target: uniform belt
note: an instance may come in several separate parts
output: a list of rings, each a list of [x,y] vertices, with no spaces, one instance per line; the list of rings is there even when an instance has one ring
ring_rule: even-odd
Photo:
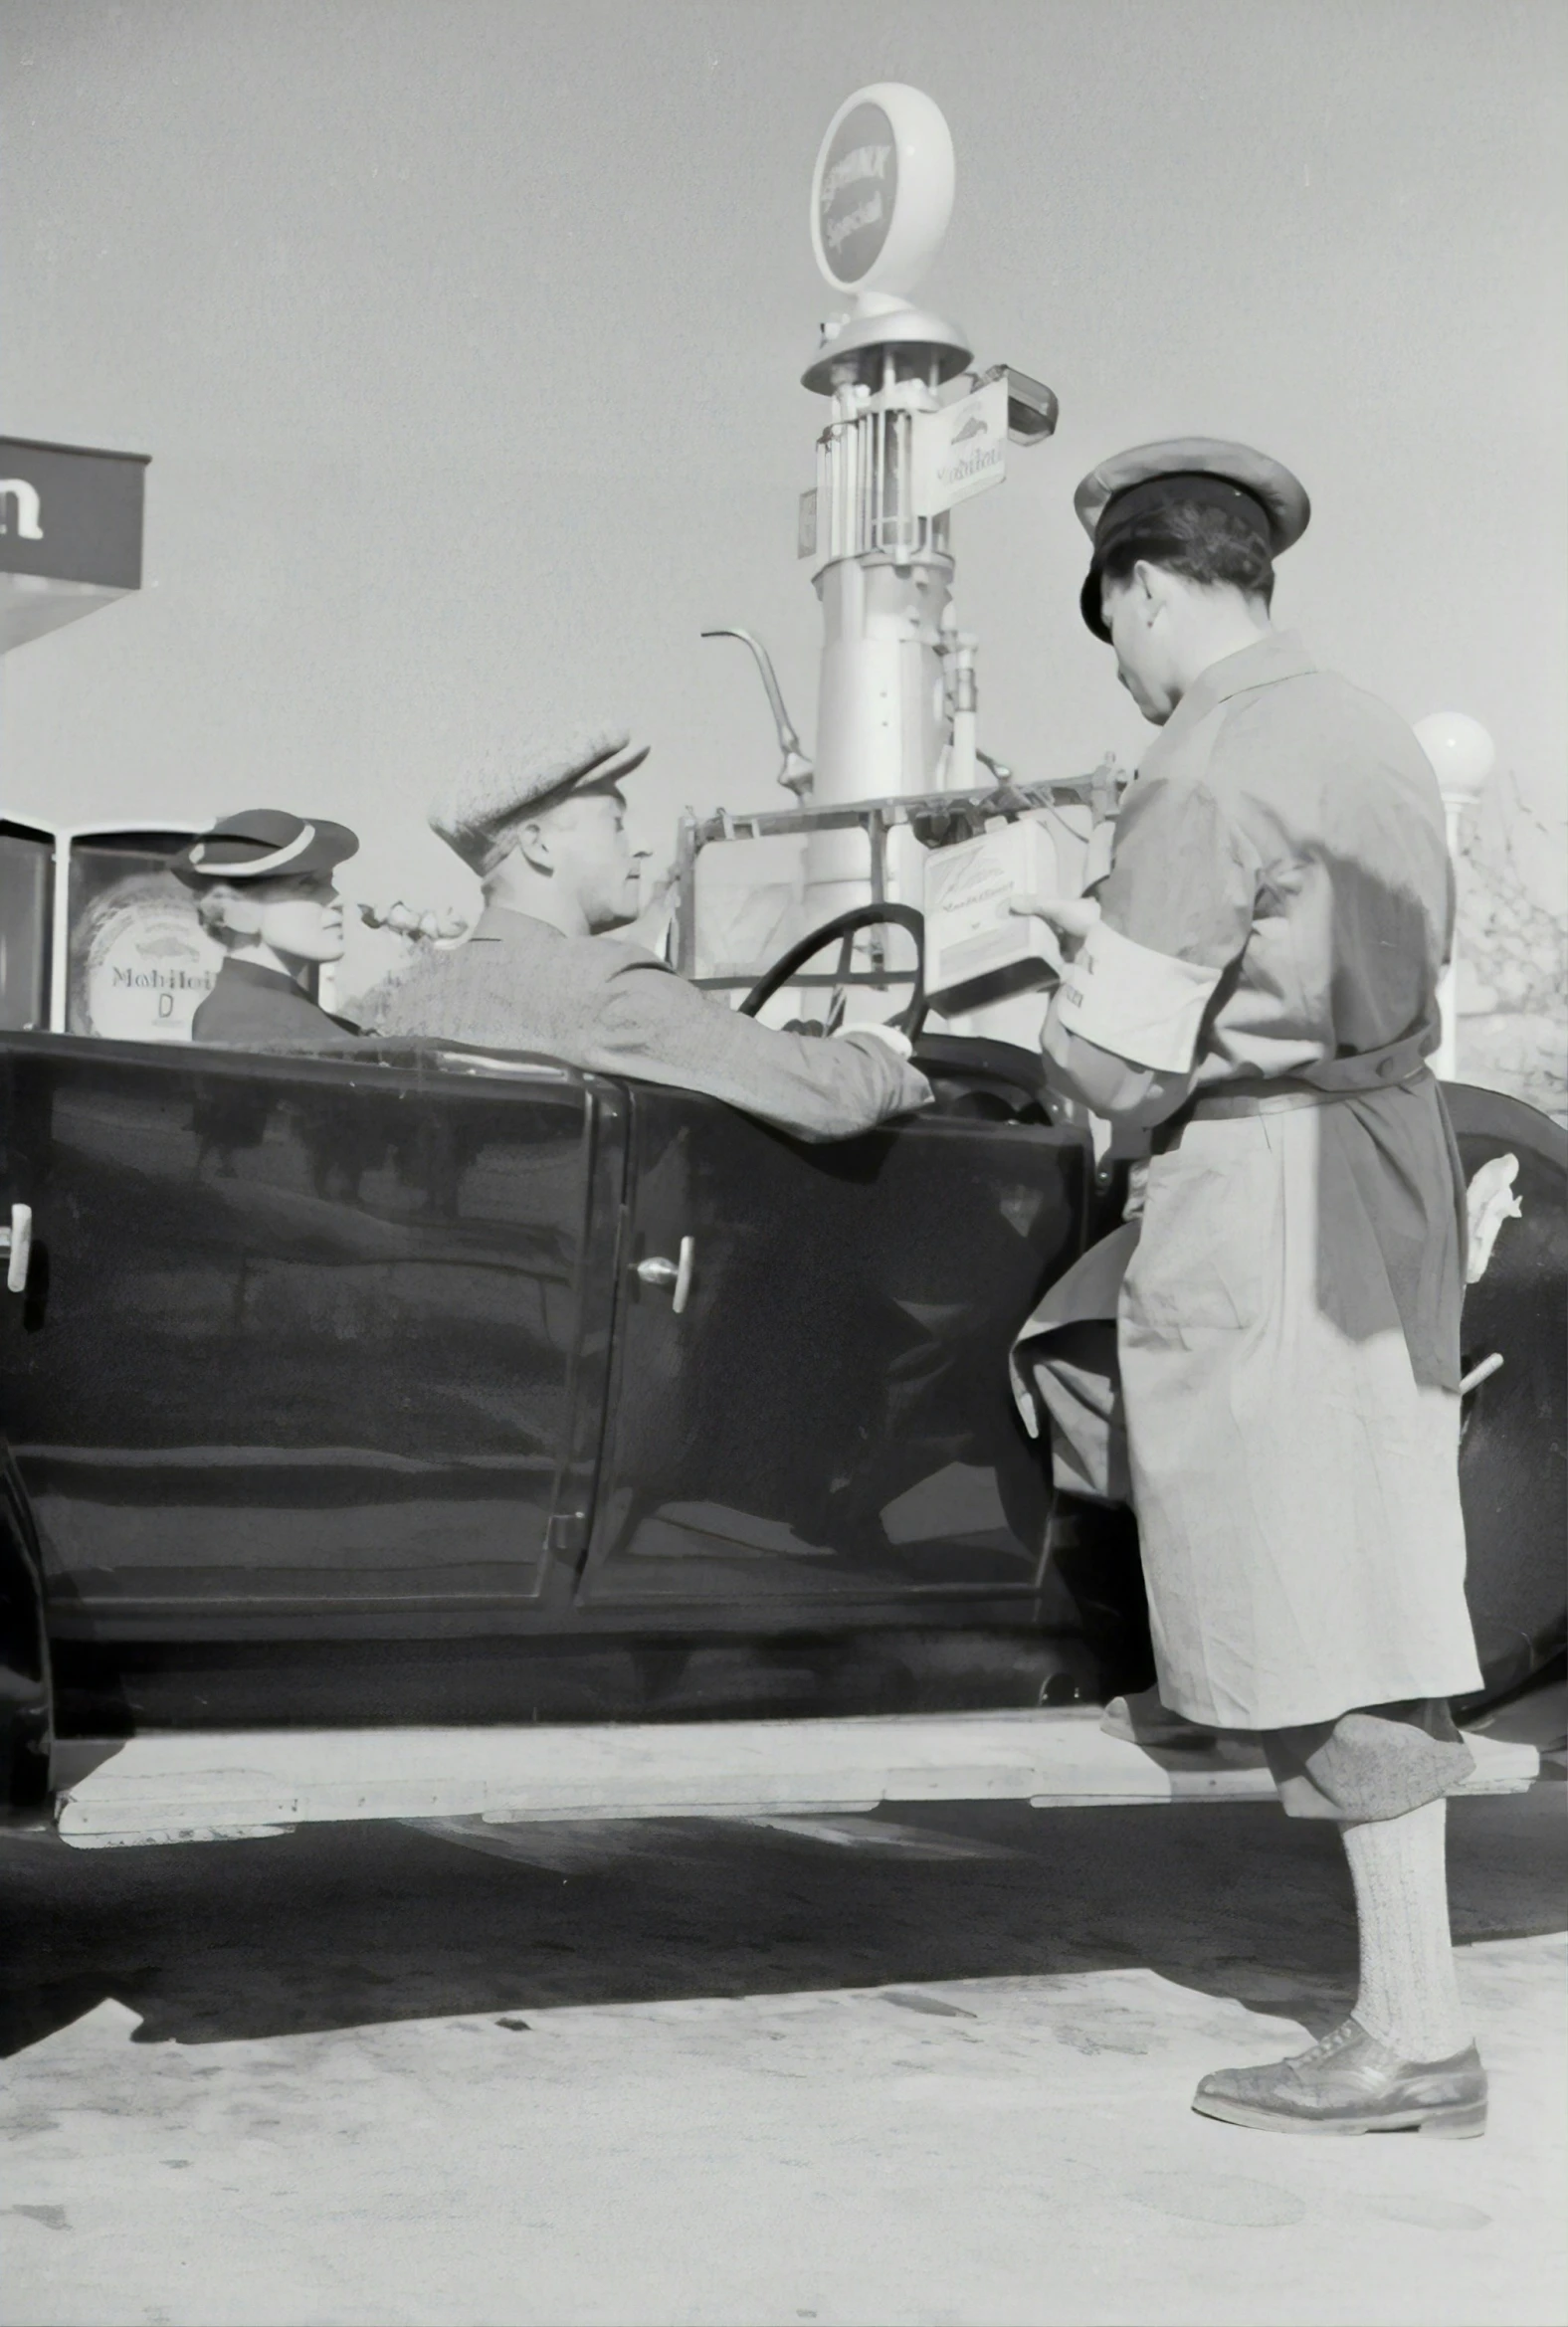
[[[1277,1086],[1271,1089],[1226,1089],[1198,1097],[1183,1111],[1185,1119],[1230,1119],[1323,1105],[1366,1094],[1352,1091],[1330,1091],[1314,1088]]]
[[[1161,1154],[1178,1143],[1185,1125],[1194,1120],[1236,1119],[1320,1106],[1371,1096],[1425,1076],[1427,1069],[1419,1064],[1413,1072],[1401,1077],[1398,1083],[1383,1079],[1364,1087],[1333,1089],[1285,1078],[1255,1082],[1235,1081],[1192,1099],[1178,1114],[1156,1128],[1151,1143],[1153,1153]]]

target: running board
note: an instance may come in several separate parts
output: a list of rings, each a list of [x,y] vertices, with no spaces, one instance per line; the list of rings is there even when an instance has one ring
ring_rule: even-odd
[[[58,1832],[76,1847],[263,1837],[313,1822],[473,1818],[500,1825],[537,1820],[747,1818],[871,1811],[884,1803],[1015,1800],[1043,1808],[1268,1798],[1274,1786],[1257,1748],[1225,1740],[1194,1748],[1142,1748],[1105,1735],[1096,1707],[900,1716],[673,1724],[144,1733],[127,1740],[74,1740],[56,1746],[53,1768]],[[1527,1788],[1540,1773],[1535,1748],[1470,1735],[1477,1766],[1463,1793],[1514,1792]]]

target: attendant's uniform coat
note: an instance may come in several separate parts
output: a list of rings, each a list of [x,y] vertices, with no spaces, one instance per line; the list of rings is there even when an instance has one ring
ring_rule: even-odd
[[[1294,638],[1274,634],[1207,671],[1168,720],[1123,803],[1097,924],[1053,1002],[1044,1043],[1052,1079],[1104,1111],[1094,1053],[1129,1063],[1113,1107],[1117,1117],[1158,1121],[1141,1226],[1121,1234],[1117,1340],[1132,1495],[1138,1513],[1162,1701],[1197,1722],[1259,1731],[1326,1721],[1352,1708],[1461,1694],[1480,1684],[1464,1591],[1465,1545],[1457,1472],[1465,1188],[1440,1092],[1424,1061],[1439,1039],[1436,993],[1453,923],[1453,880],[1436,778],[1409,727],[1386,706],[1312,665]],[[1031,1406],[1029,1341],[1061,1320],[1061,1294],[1026,1327],[1014,1364],[1023,1402]]]
[[[490,904],[468,942],[449,952],[431,952],[391,994],[377,1015],[381,1035],[440,1035],[473,1045],[536,1052],[580,1068],[705,1092],[801,1138],[823,1140],[852,1136],[884,1119],[929,1103],[930,1087],[890,1047],[868,1033],[824,1040],[772,1030],[698,990],[635,943],[607,936],[570,937],[535,917]]]

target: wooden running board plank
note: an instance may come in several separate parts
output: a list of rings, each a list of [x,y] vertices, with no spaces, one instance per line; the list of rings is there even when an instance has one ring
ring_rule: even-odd
[[[1258,1753],[1227,1742],[1196,1749],[1144,1749],[1104,1735],[1095,1707],[1036,1711],[742,1722],[546,1727],[149,1733],[124,1741],[77,1741],[60,1750],[56,1774],[58,1828],[65,1840],[82,1844],[149,1839],[211,1839],[332,1821],[477,1817],[493,1821],[833,1815],[897,1802],[1020,1800],[1042,1807],[1261,1798],[1274,1790]],[[1530,1784],[1540,1771],[1534,1748],[1471,1736],[1478,1770],[1462,1792],[1513,1791]]]

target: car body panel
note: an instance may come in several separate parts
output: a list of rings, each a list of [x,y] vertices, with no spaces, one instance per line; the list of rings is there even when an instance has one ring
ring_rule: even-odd
[[[6,1412],[13,1452],[40,1533],[54,1631],[94,1639],[152,1630],[176,1638],[268,1618],[425,1619],[569,1601],[581,1546],[556,1522],[590,1502],[611,1319],[621,1167],[620,1097],[557,1069],[522,1081],[207,1052],[22,1039],[8,1055],[6,1185],[27,1188],[39,1228],[27,1318],[7,1317]]]
[[[629,1240],[600,1500],[581,1596],[587,1606],[648,1613],[673,1603],[803,1611],[841,1603],[1017,1602],[1039,1593],[1050,1494],[1046,1473],[1014,1411],[1003,1358],[1032,1296],[1080,1252],[1092,1161],[1081,1131],[921,1116],[852,1141],[807,1147],[692,1093],[640,1086],[630,1092]],[[678,1316],[668,1287],[638,1281],[639,1260],[675,1255],[688,1235],[694,1248],[689,1299]]]

